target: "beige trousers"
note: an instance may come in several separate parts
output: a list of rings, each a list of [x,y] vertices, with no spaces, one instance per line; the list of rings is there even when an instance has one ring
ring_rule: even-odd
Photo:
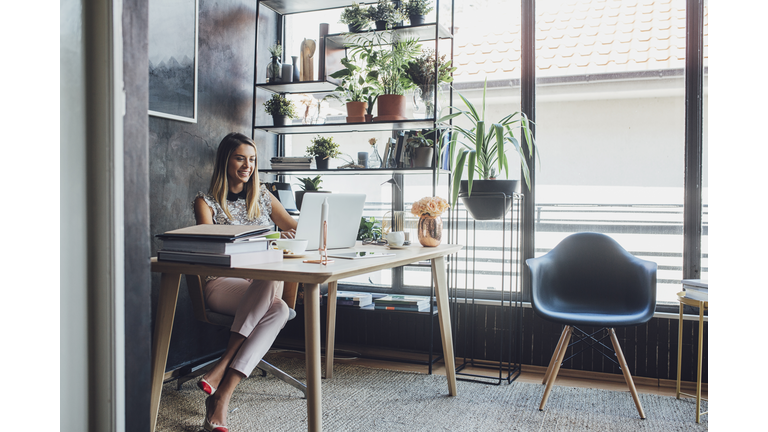
[[[229,366],[248,377],[253,370],[272,345],[277,336],[288,320],[289,314],[289,308],[282,299],[283,282],[257,280],[253,281],[237,278],[217,278],[207,282],[204,288],[207,306],[214,312],[234,316],[234,321],[230,330],[247,338],[238,350]]]

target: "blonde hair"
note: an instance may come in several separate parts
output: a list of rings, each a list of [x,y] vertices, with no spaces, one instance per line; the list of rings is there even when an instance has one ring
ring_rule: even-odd
[[[212,176],[209,188],[209,192],[219,204],[227,216],[231,219],[234,219],[228,209],[227,200],[227,196],[229,189],[227,171],[228,163],[231,156],[234,151],[243,144],[252,146],[257,155],[254,167],[254,171],[245,186],[247,190],[246,201],[247,216],[249,220],[253,220],[257,218],[261,215],[258,203],[258,199],[260,194],[260,184],[258,172],[258,155],[256,146],[253,140],[242,134],[234,132],[224,137],[219,145],[217,152]]]

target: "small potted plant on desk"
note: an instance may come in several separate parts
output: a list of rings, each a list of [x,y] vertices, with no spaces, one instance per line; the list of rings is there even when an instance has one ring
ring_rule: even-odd
[[[433,155],[434,151],[433,146],[433,140],[426,138],[421,131],[418,131],[415,136],[410,137],[407,142],[408,147],[412,153],[413,168],[432,168]]]
[[[300,210],[303,199],[304,193],[330,193],[330,191],[323,191],[319,189],[323,189],[319,184],[322,183],[321,176],[319,175],[315,177],[297,178],[301,183],[299,186],[302,190],[294,192],[296,204],[298,209]]]
[[[274,126],[284,126],[288,124],[288,119],[298,118],[295,105],[282,95],[274,93],[264,104],[265,111],[273,117],[273,122]]]
[[[377,4],[369,7],[367,11],[368,13],[368,18],[375,23],[376,30],[385,30],[400,26],[405,17],[405,10],[403,6],[397,7],[389,0],[378,0]]]
[[[370,20],[367,9],[362,9],[358,3],[354,3],[350,6],[345,8],[341,14],[339,22],[348,26],[349,32],[355,33],[367,30]]]
[[[424,24],[425,16],[435,8],[431,4],[431,0],[408,0],[405,4],[405,13],[409,18],[410,23],[412,26]]]
[[[512,201],[511,197],[518,189],[518,180],[505,180],[495,179],[496,173],[504,172],[507,177],[509,169],[506,151],[509,145],[513,146],[519,158],[521,170],[526,184],[530,187],[529,167],[526,161],[526,153],[534,159],[537,153],[533,135],[527,116],[521,112],[514,112],[489,125],[485,120],[485,108],[486,82],[483,93],[482,110],[478,110],[463,96],[459,94],[467,109],[455,108],[458,112],[442,117],[438,122],[442,123],[459,116],[463,116],[470,121],[471,127],[460,126],[457,122],[452,125],[444,125],[443,132],[452,131],[449,149],[453,179],[451,203],[455,203],[459,196],[470,214],[477,220],[492,220],[501,218],[510,209]],[[519,129],[524,139],[525,149],[514,135],[513,129]],[[497,201],[500,193],[504,193],[508,198],[503,206]],[[465,167],[467,168],[467,180],[461,180]]]
[[[332,137],[321,137],[319,135],[311,141],[312,145],[308,146],[305,153],[309,156],[314,156],[316,161],[317,169],[321,169],[325,170],[328,169],[328,165],[329,159],[337,157],[340,153],[338,144],[334,142]]]

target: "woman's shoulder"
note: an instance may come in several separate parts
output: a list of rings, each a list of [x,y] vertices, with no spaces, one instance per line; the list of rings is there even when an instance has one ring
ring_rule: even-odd
[[[195,197],[192,202],[192,207],[194,211],[196,203],[202,200],[206,205],[212,209],[214,216],[218,213],[218,209],[219,205],[213,196],[205,192],[199,191]]]

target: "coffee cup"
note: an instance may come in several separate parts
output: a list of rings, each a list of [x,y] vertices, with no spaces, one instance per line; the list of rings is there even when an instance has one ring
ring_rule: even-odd
[[[270,241],[270,248],[281,250],[285,253],[288,253],[285,251],[289,251],[296,255],[300,255],[305,253],[308,242],[308,240],[304,239],[278,239]]]
[[[389,245],[397,247],[403,246],[405,239],[405,233],[402,231],[394,231],[387,234],[386,238]]]

